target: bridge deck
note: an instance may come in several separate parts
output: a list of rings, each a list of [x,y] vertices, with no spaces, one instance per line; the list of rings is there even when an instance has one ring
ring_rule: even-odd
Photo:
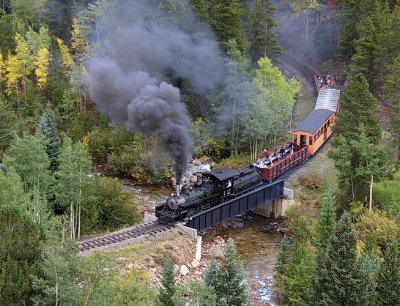
[[[284,197],[284,181],[280,180],[269,184],[264,184],[257,188],[249,192],[238,197],[222,203],[206,210],[200,212],[190,217],[187,226],[198,230],[199,231],[222,221],[241,214],[260,205],[269,203],[276,199]]]

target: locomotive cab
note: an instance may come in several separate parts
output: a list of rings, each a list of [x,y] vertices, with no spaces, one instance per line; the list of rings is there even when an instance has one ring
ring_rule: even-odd
[[[238,172],[230,168],[219,168],[213,170],[206,174],[205,175],[205,176],[210,178],[214,185],[214,189],[219,191],[222,196],[226,196],[233,195],[234,193],[234,177],[238,175]]]

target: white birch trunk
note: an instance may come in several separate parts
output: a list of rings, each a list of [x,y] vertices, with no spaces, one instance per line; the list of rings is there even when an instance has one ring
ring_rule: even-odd
[[[371,175],[370,187],[369,202],[369,211],[372,211],[372,200],[373,184],[373,175]]]
[[[73,202],[71,202],[70,207],[70,219],[71,225],[70,223],[71,229],[71,239],[75,239],[74,224],[74,207]]]

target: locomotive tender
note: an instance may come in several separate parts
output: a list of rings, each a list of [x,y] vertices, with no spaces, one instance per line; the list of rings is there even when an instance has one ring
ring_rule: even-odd
[[[253,189],[264,182],[270,182],[315,154],[322,145],[328,140],[332,133],[332,129],[339,106],[340,91],[333,76],[315,76],[314,80],[318,95],[314,111],[295,128],[292,133],[292,142],[279,148],[285,152],[280,156],[275,156],[261,159],[249,166],[236,170],[225,168],[215,169],[208,173],[204,173],[202,181],[195,184],[193,189],[184,188],[180,194],[178,188],[176,194],[174,194],[163,203],[156,206],[156,215],[161,223],[171,223],[177,221],[186,221],[191,215],[240,195]]]

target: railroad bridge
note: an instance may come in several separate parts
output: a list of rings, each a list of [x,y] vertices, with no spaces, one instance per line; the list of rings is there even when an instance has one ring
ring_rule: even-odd
[[[293,191],[284,188],[284,180],[279,180],[271,183],[267,183],[263,184],[259,187],[233,199],[224,202],[191,216],[186,226],[200,231],[222,221],[241,214],[250,210],[256,213],[268,216],[272,214],[279,217],[284,212],[285,208],[289,203],[282,198],[288,197],[293,202]]]

